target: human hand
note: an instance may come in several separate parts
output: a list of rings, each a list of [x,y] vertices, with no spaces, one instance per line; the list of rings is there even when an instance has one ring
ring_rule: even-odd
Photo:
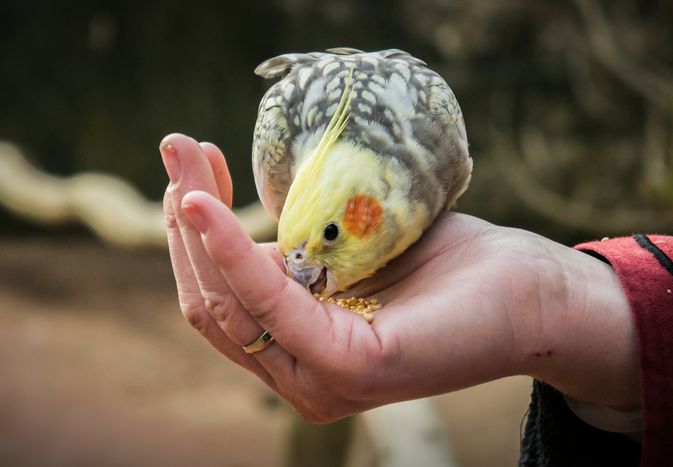
[[[628,409],[639,403],[635,343],[628,304],[612,269],[601,261],[528,232],[496,226],[472,217],[455,213],[442,214],[419,242],[371,278],[357,285],[346,295],[375,296],[384,304],[371,325],[359,316],[330,303],[316,301],[312,295],[285,275],[281,257],[273,244],[257,245],[246,235],[231,211],[232,186],[224,158],[216,147],[179,135],[168,135],[160,147],[171,181],[164,200],[170,249],[182,312],[219,352],[258,375],[310,421],[326,422],[387,403],[442,393],[510,375],[527,374],[546,381],[573,398]],[[258,354],[246,354],[240,347],[256,339],[265,328],[277,342]]]

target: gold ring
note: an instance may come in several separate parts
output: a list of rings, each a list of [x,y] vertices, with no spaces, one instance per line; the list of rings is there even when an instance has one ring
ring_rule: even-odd
[[[259,352],[264,350],[270,346],[274,342],[274,338],[268,331],[264,331],[259,337],[252,342],[246,345],[241,346],[246,353],[251,354]]]

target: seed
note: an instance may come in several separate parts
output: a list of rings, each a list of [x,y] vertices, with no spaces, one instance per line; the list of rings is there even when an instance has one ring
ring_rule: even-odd
[[[317,300],[332,303],[349,310],[360,315],[370,323],[373,321],[374,317],[372,313],[382,308],[382,306],[376,298],[361,298],[356,297],[342,298],[324,297],[317,293],[313,295]]]

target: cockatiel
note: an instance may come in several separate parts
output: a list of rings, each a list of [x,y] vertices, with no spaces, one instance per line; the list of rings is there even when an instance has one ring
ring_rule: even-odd
[[[451,207],[469,185],[472,167],[462,113],[454,95],[444,80],[422,61],[396,49],[368,53],[348,48],[337,48],[324,53],[286,54],[264,61],[254,72],[265,78],[283,78],[268,90],[260,103],[253,141],[253,168],[258,194],[266,210],[279,221],[278,242],[289,275],[313,293],[329,296],[371,275],[414,243],[442,209]]]

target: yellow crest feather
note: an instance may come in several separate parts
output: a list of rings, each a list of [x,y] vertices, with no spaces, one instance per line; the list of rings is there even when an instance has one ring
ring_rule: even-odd
[[[350,103],[352,98],[353,90],[351,85],[354,66],[352,66],[346,81],[344,89],[337,108],[330,120],[321,138],[319,143],[306,163],[300,168],[295,177],[294,181],[291,185],[285,202],[285,206],[292,204],[299,193],[302,193],[304,185],[310,181],[313,177],[306,179],[301,175],[305,172],[308,171],[314,175],[323,168],[325,159],[344,130],[350,118]]]

